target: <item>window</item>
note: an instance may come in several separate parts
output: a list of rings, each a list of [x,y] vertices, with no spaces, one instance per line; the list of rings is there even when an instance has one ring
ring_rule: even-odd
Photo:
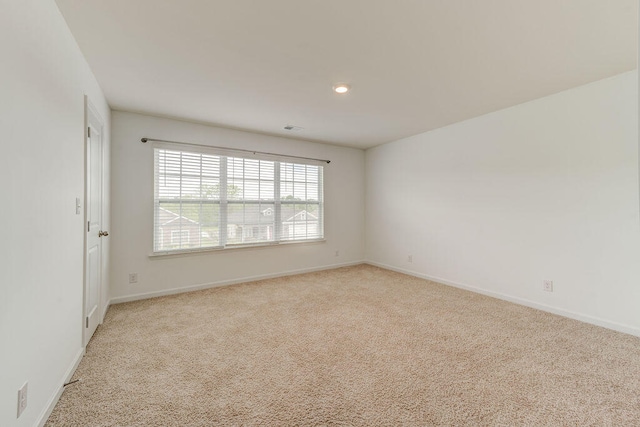
[[[323,166],[319,164],[306,164],[277,159],[246,157],[232,153],[216,153],[204,148],[185,149],[160,145],[154,147],[155,166],[154,195],[154,253],[193,251],[214,248],[224,248],[262,244],[277,244],[282,242],[319,240],[323,238]]]

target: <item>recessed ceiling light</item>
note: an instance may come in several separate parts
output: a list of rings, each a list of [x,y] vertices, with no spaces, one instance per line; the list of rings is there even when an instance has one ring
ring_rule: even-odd
[[[333,86],[333,89],[336,93],[341,94],[347,93],[350,89],[350,87],[348,84],[344,83],[338,83]]]

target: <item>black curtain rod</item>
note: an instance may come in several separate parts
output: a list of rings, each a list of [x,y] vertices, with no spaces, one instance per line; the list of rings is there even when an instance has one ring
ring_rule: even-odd
[[[166,140],[150,138],[143,137],[141,140],[142,143],[147,143],[148,141],[152,141],[170,143],[181,144],[201,147],[217,149],[234,151],[245,152],[255,154],[261,154],[279,157],[288,158],[308,160],[323,162],[329,164],[330,160],[305,157],[297,156],[283,155],[274,153],[251,150],[225,147],[204,145],[202,144],[196,144],[184,142]]]

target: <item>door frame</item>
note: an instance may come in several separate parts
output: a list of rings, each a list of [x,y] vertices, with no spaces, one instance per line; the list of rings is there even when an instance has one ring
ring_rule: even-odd
[[[88,158],[88,129],[90,125],[100,130],[101,142],[101,177],[100,181],[101,193],[101,208],[100,210],[101,224],[104,228],[105,183],[104,185],[105,171],[105,150],[104,127],[104,120],[86,94],[84,97],[84,125],[83,130],[84,176],[84,214],[82,226],[83,232],[83,279],[81,331],[81,343],[84,350],[91,337],[87,337],[86,319],[88,315],[86,306],[87,290],[87,257],[88,245],[87,232],[88,210],[89,169]],[[104,317],[104,304],[103,295],[105,258],[103,249],[101,247],[100,260],[101,268],[99,274],[98,304],[99,316],[99,324],[102,324]]]

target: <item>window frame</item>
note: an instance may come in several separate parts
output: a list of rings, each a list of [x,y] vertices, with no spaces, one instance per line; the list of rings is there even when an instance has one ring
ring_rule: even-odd
[[[316,161],[278,155],[256,154],[250,155],[244,150],[236,151],[232,149],[210,148],[205,146],[159,142],[153,144],[153,190],[152,251],[150,256],[184,255],[198,253],[295,244],[307,244],[325,241],[324,212],[324,178],[326,162]],[[181,248],[161,249],[162,241],[166,240],[160,231],[163,226],[159,221],[159,211],[163,203],[168,203],[170,199],[160,197],[158,185],[159,166],[158,153],[162,150],[175,152],[219,157],[219,199],[188,199],[181,195],[170,202],[176,202],[182,206],[184,202],[218,205],[218,245]],[[227,169],[229,158],[236,159],[273,162],[273,199],[252,199],[248,198],[232,199],[228,197],[228,186],[232,180]],[[244,205],[268,205],[270,222],[257,224],[247,223],[235,224],[242,232],[240,238],[244,240],[244,229],[258,227],[267,229],[267,240],[249,242],[229,243],[229,206],[235,204]],[[283,181],[280,168],[283,163],[295,167],[305,167],[305,176],[304,185],[316,184],[318,200],[308,198],[305,191],[305,199],[284,200],[280,198]],[[317,230],[309,238],[309,228],[307,224],[305,237],[289,238],[283,235],[284,224],[288,218],[282,218],[282,207],[293,205],[294,217],[303,212],[317,217],[315,223]],[[317,181],[309,180],[307,166],[317,167]],[[296,205],[305,205],[306,207],[296,213]],[[202,237],[202,224],[199,223],[199,242]],[[307,210],[309,206],[316,206],[316,210],[312,213]],[[180,183],[185,175],[180,171]],[[204,174],[200,169],[200,178]],[[239,235],[236,229],[235,238]],[[303,183],[296,180],[297,185]],[[202,156],[199,163],[202,165]]]

